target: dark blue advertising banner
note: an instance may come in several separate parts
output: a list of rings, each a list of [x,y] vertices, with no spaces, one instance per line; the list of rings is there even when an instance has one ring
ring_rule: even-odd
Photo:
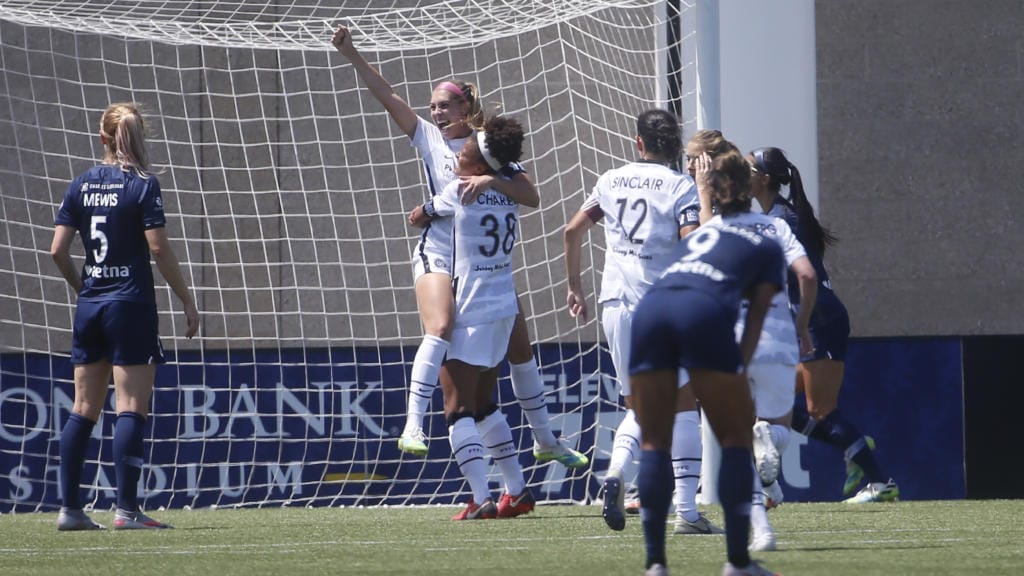
[[[184,352],[159,369],[147,434],[146,466],[141,489],[145,508],[256,505],[355,505],[450,504],[465,500],[467,492],[457,467],[452,463],[438,391],[428,416],[429,453],[422,459],[398,451],[396,441],[404,425],[408,375],[414,348],[341,348],[329,349]],[[900,485],[903,499],[963,498],[964,494],[963,404],[959,341],[955,340],[861,341],[852,343],[840,405],[849,418],[876,440],[878,461]],[[592,459],[588,469],[568,470],[556,463],[537,464],[532,457],[532,438],[503,376],[498,398],[517,439],[527,481],[540,500],[583,503],[596,498],[621,413],[614,376],[598,369],[611,364],[605,351],[596,345],[538,345],[553,430]],[[72,367],[65,357],[31,354],[0,354],[0,511],[52,510],[60,505],[58,479],[60,430],[73,405]],[[840,499],[844,470],[841,454],[798,435],[785,454],[783,466],[787,500],[827,501]],[[96,428],[83,479],[83,491],[96,508],[109,508],[115,501],[111,447],[113,411],[108,409]],[[492,471],[492,487],[500,491],[500,475]]]

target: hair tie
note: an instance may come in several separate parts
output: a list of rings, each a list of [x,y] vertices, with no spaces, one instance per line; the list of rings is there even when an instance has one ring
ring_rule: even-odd
[[[496,173],[498,171],[503,167],[497,159],[492,156],[486,143],[486,133],[482,130],[476,132],[476,139],[482,155],[485,161]]]
[[[462,90],[454,83],[450,81],[443,81],[436,86],[434,90],[445,90],[457,95],[463,99],[468,101],[468,99]]]

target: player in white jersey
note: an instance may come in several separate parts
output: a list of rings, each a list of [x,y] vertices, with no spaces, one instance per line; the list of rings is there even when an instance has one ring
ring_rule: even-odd
[[[459,81],[443,81],[431,93],[430,108],[431,122],[419,117],[407,102],[395,94],[389,82],[355,48],[349,28],[339,25],[331,42],[351,63],[371,94],[382,104],[422,158],[429,190],[426,202],[452,181],[462,181],[461,200],[464,204],[473,201],[484,189],[493,188],[521,205],[538,207],[539,195],[532,181],[517,162],[490,174],[458,177],[456,173],[457,156],[483,118],[477,89],[473,84]],[[410,381],[407,422],[397,444],[402,451],[419,456],[427,454],[426,437],[422,430],[423,419],[437,385],[439,369],[448,349],[454,315],[451,287],[450,222],[439,220],[425,226],[414,251],[413,264],[416,299],[425,334],[414,358]],[[541,379],[524,318],[520,312],[517,316],[509,344],[508,358],[513,389],[534,434],[534,455],[539,462],[554,460],[573,468],[587,466],[586,456],[564,445],[552,432]]]
[[[603,485],[603,517],[610,528],[621,531],[625,525],[623,502],[623,476],[637,455],[641,438],[632,405],[627,371],[633,309],[650,287],[674,260],[680,239],[698,226],[698,204],[693,179],[669,167],[680,156],[682,144],[678,120],[666,110],[650,110],[638,115],[636,142],[640,160],[609,171],[600,177],[591,194],[566,226],[564,233],[569,313],[587,320],[588,310],[580,278],[580,248],[583,236],[599,221],[604,221],[606,255],[598,304],[603,306],[602,323],[620,385],[620,392],[627,410],[616,432],[610,464]],[[701,454],[699,419],[695,398],[686,384],[688,378],[682,370],[674,431],[673,464],[676,481],[676,533],[711,533],[717,530],[696,509],[696,492],[700,474]]]
[[[486,189],[469,204],[460,201],[461,182],[456,180],[447,185],[442,192],[410,214],[410,222],[420,225],[444,219],[450,221],[453,231],[452,254],[452,287],[455,303],[455,323],[447,356],[440,374],[452,452],[473,492],[469,505],[452,519],[458,520],[517,516],[534,510],[534,499],[525,482],[512,435],[504,416],[493,401],[500,361],[505,357],[509,338],[519,309],[513,278],[512,252],[517,238],[519,213],[517,203],[494,189]],[[519,122],[505,117],[496,117],[487,121],[483,130],[466,142],[458,161],[457,174],[478,175],[494,173],[509,163],[518,161],[522,149],[523,131]],[[492,457],[503,473],[507,490],[496,507],[491,497],[486,476],[485,451]]]

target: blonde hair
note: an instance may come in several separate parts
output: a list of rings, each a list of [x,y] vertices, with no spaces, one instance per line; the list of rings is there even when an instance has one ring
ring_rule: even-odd
[[[100,132],[105,142],[104,163],[119,165],[123,168],[133,168],[141,177],[146,178],[149,174],[149,166],[145,143],[145,127],[143,119],[136,104],[131,102],[110,104],[102,116],[100,124]]]

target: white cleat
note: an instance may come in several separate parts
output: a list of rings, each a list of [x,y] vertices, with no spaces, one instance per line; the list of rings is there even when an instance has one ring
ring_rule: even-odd
[[[758,552],[773,551],[777,550],[776,539],[773,531],[769,530],[761,533],[755,533],[751,539],[748,549],[751,552]]]
[[[776,481],[779,474],[781,459],[777,448],[772,440],[771,427],[767,421],[758,421],[753,427],[753,451],[757,472],[761,479],[763,485],[768,485]]]
[[[784,495],[778,480],[762,487],[765,508],[769,510],[779,506],[784,500]]]

